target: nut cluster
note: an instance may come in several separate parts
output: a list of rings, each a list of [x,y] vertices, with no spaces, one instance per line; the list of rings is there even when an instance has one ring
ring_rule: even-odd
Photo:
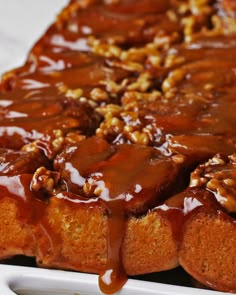
[[[217,199],[226,210],[230,212],[235,212],[236,210],[236,158],[236,154],[231,155],[228,159],[218,154],[215,156],[206,163],[199,166],[191,175],[190,187],[204,187],[213,193]]]

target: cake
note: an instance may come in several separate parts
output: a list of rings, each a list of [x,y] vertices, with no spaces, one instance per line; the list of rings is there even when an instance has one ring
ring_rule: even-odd
[[[229,292],[236,292],[236,135],[236,101],[234,93],[236,89],[236,8],[233,0],[200,1],[196,0],[71,0],[44,34],[31,49],[23,66],[5,73],[2,77],[0,88],[0,212],[3,221],[0,226],[0,259],[22,255],[34,257],[40,267],[63,269],[99,274],[99,285],[104,294],[112,294],[121,289],[129,276],[170,270],[180,265],[195,279],[209,288]]]

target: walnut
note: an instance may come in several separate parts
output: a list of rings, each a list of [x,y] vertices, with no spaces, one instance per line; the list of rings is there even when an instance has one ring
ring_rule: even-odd
[[[56,185],[58,184],[60,177],[60,176],[59,172],[52,171],[48,170],[44,167],[41,167],[37,169],[33,176],[31,183],[31,189],[35,191],[40,191],[42,190],[47,192],[48,193],[53,193],[54,190]]]
[[[225,158],[218,154],[215,156],[206,163],[199,166],[191,175],[190,187],[204,187],[208,190],[212,192],[215,196],[217,200],[227,211],[232,212],[236,212],[236,171],[235,154],[225,159]]]
[[[90,92],[90,97],[91,95],[92,100],[97,101],[108,101],[109,97],[107,93],[107,92],[100,88],[97,87],[95,88]]]

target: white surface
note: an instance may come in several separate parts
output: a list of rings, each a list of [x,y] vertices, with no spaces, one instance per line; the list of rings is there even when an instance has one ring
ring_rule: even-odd
[[[97,281],[98,279],[97,275],[85,274],[53,270],[49,270],[25,267],[0,265],[0,295],[16,295],[15,291],[19,295],[100,295],[101,293],[99,290]],[[226,293],[212,291],[181,287],[167,285],[156,283],[146,282],[133,280],[129,280],[119,293],[119,295],[192,295],[225,295]]]
[[[0,74],[15,67],[22,65],[26,57],[28,52],[32,46],[39,38],[54,19],[57,14],[68,1],[66,0],[0,0]]]

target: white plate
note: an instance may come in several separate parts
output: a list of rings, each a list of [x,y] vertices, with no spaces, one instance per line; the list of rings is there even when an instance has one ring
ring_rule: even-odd
[[[43,269],[28,267],[0,265],[0,294],[3,295],[77,295],[102,295],[98,287],[98,276],[96,275],[64,271]],[[119,293],[121,295],[199,295],[224,295],[227,293],[192,288],[176,286],[130,279],[128,281]]]

